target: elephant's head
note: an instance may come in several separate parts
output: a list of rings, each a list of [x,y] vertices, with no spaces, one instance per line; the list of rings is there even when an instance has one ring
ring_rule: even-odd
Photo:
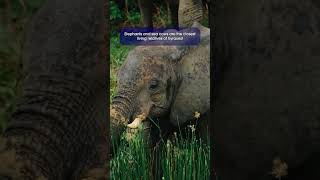
[[[208,107],[199,106],[195,107],[187,102],[191,97],[198,98],[196,104],[207,104],[209,97],[209,87],[205,87],[206,93],[201,92],[201,83],[209,84],[209,41],[206,41],[204,45],[194,47],[182,46],[139,46],[135,48],[128,54],[127,58],[118,73],[118,91],[112,102],[111,109],[111,126],[113,131],[126,126],[130,128],[137,128],[141,122],[148,117],[153,118],[168,116],[172,121],[172,117],[177,117],[180,113],[183,118],[178,121],[182,124],[188,119],[192,119],[194,111],[204,111]],[[208,35],[209,29],[202,27],[201,32]],[[196,70],[199,68],[203,68],[197,74]],[[200,82],[203,77],[205,82]]]
[[[126,60],[120,69],[118,73],[117,93],[112,101],[111,112],[111,119],[113,119],[116,126],[127,126],[133,128],[137,128],[140,123],[147,117],[158,117],[170,113],[170,108],[180,81],[178,66],[179,66],[179,60],[184,50],[184,48],[179,49],[170,47],[158,46],[147,47],[139,46],[132,50],[128,55]]]

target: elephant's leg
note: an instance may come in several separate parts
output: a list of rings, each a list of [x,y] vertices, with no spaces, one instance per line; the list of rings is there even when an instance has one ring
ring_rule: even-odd
[[[96,144],[98,145],[92,147],[93,151],[91,154],[92,157],[84,164],[84,167],[80,167],[80,177],[75,176],[73,179],[78,180],[78,179],[85,180],[104,180],[109,178],[109,170],[110,172],[109,165],[109,154],[105,154],[108,150],[104,144],[103,142],[99,144]]]
[[[92,148],[91,146],[91,151],[88,151],[89,154],[87,154],[88,160],[84,161],[83,165],[84,167],[81,166],[82,164],[77,168],[80,172],[78,177],[76,172],[75,174],[77,175],[73,178],[77,180],[79,179],[84,180],[102,180],[109,179],[109,164],[110,160],[109,153],[110,138],[108,136],[107,132],[109,127],[105,125],[105,124],[101,122],[97,122],[96,129],[97,127],[96,132],[102,132],[95,138],[96,142]],[[102,118],[107,116],[106,111],[102,110],[107,107],[103,106],[100,106],[99,116],[97,117]],[[102,104],[105,100],[101,98],[97,98],[97,101],[101,101]]]
[[[143,24],[144,27],[152,28],[153,26],[152,15],[153,15],[152,11],[153,13],[153,5],[152,0],[138,0],[140,10]]]
[[[179,0],[169,0],[170,13],[171,17],[171,24],[174,28],[177,27],[178,27],[178,14],[179,4]]]
[[[203,9],[202,0],[180,0],[179,5],[178,17],[179,21],[179,26],[182,27],[187,27],[191,26],[194,22],[199,22],[202,20],[203,16]]]

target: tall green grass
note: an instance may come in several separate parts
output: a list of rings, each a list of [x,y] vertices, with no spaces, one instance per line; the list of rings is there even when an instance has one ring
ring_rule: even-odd
[[[175,144],[168,140],[165,148],[161,149],[160,161],[159,163],[162,169],[163,173],[162,175],[163,179],[174,180],[195,180],[210,179],[210,147],[208,144],[204,143],[202,139],[197,139],[194,133],[192,133],[191,137],[186,138],[176,137]]]
[[[114,180],[130,179],[135,180],[148,180],[152,179],[167,180],[206,180],[210,178],[210,145],[204,142],[203,140],[196,137],[195,131],[192,130],[185,138],[175,132],[173,137],[165,142],[163,138],[156,147],[149,149],[145,144],[142,131],[139,131],[134,138],[129,141],[125,141],[124,134],[119,144],[113,143],[113,147],[117,150],[115,155],[112,159],[110,164],[111,166],[111,179]]]
[[[144,146],[144,141],[143,134],[141,131],[135,135],[137,136],[130,141],[126,141],[125,135],[124,133],[119,144],[112,139],[112,145],[115,151],[117,149],[115,156],[111,159],[110,163],[111,171],[111,179],[115,179],[119,180],[126,179],[139,179],[148,180],[151,174],[150,160],[151,158],[150,150]]]

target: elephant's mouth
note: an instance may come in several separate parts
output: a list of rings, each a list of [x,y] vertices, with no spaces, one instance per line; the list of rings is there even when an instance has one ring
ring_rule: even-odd
[[[163,115],[168,113],[168,108],[164,106],[152,105],[147,108],[143,109],[146,110],[142,113],[138,113],[137,115],[132,115],[129,119],[129,121],[127,127],[135,129],[136,127],[137,129],[140,124],[148,119],[148,117],[151,118],[157,118],[162,116]]]
[[[150,115],[152,115],[152,111],[153,107],[152,105],[143,106],[136,109],[136,111],[130,111],[126,109],[128,108],[122,108],[118,106],[113,105],[110,110],[110,116],[113,121],[114,122],[119,125],[123,125],[129,128],[134,129],[138,128],[143,122],[147,120]]]
[[[144,113],[142,113],[136,116],[137,117],[132,118],[132,122],[131,122],[126,126],[133,129],[134,129],[138,128],[141,124],[141,123],[147,119],[147,115]]]
[[[119,124],[123,124],[127,126],[129,128],[135,129],[139,127],[143,121],[145,121],[147,118],[147,114],[145,113],[140,113],[136,115],[131,116],[128,118],[127,118],[121,113],[114,108],[111,108],[110,111],[110,115],[111,119],[117,120],[113,122],[117,122]]]
[[[150,108],[148,108],[146,112],[140,113],[139,114],[130,116],[129,121],[127,127],[134,129],[139,127],[140,124],[148,119],[148,117],[156,117],[154,118],[160,117],[164,114],[167,114],[168,110],[168,108],[161,106],[152,105]],[[146,113],[147,112],[149,113]]]

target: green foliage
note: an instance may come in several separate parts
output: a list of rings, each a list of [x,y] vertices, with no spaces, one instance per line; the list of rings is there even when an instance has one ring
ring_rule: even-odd
[[[141,16],[139,11],[129,11],[127,17],[127,19],[131,25],[139,24],[140,22]]]
[[[141,17],[137,1],[135,0],[126,0],[126,4],[123,8],[125,9],[120,9],[115,0],[111,0],[109,10],[110,14],[111,34],[112,36],[117,35],[117,33],[121,28],[126,27],[130,27],[139,26],[141,22]]]
[[[125,6],[120,9],[115,0],[111,0],[110,3],[110,19],[111,29],[112,35],[116,35],[119,30],[124,27],[138,27],[142,25],[141,22],[141,18],[140,11],[139,9],[137,0],[125,0]],[[154,5],[153,20],[155,28],[156,27],[169,27],[171,24],[170,12],[168,12],[168,4],[164,1],[153,1]],[[209,12],[205,11],[204,18],[202,22],[201,22],[204,26],[208,26],[208,13]]]
[[[112,67],[117,68],[121,66],[125,59],[128,53],[133,47],[134,46],[129,46],[121,45],[120,43],[119,36],[114,36],[110,38],[110,45],[111,43],[110,50],[110,58]]]
[[[204,143],[202,139],[197,139],[193,130],[186,138],[179,137],[175,134],[173,141],[168,140],[165,147],[161,152],[159,165],[160,164],[162,171],[162,175],[163,179],[173,180],[178,179],[192,180],[197,179],[210,179],[210,146]]]
[[[114,1],[110,1],[110,18],[111,24],[115,24],[116,22],[123,21],[123,12],[121,12],[118,6]]]
[[[149,149],[144,147],[144,142],[143,133],[141,132],[137,133],[135,138],[127,142],[125,139],[125,134],[123,134],[120,144],[116,144],[116,142],[112,139],[113,148],[118,150],[116,156],[110,161],[111,173],[111,179],[119,180],[126,179],[138,179],[149,180],[151,173],[149,163],[151,158]]]
[[[168,27],[170,26],[172,22],[171,21],[170,14],[167,10],[165,6],[157,6],[155,9],[155,13],[153,18],[155,26],[160,27]]]

